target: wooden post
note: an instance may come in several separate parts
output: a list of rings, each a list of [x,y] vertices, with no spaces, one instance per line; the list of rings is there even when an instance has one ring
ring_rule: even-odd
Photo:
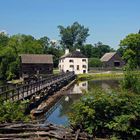
[[[14,96],[15,90],[12,90],[12,101],[14,101]]]

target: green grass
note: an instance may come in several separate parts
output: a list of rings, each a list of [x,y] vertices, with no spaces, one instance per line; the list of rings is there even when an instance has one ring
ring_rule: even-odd
[[[123,77],[123,73],[102,73],[98,74],[91,73],[87,74],[82,74],[78,75],[78,80],[83,81],[84,80],[88,80],[101,79],[114,78],[112,79],[117,78],[122,78]]]
[[[53,74],[56,74],[60,73],[59,69],[53,69]]]
[[[124,74],[122,73],[116,72],[112,71],[114,72],[106,73],[92,73],[84,74],[80,74],[76,77],[79,77],[77,79],[80,81],[87,80],[102,79],[110,79],[123,78]],[[140,77],[140,71],[134,71],[135,74],[139,76],[137,77]]]
[[[23,79],[15,79],[17,80],[13,80],[9,81],[9,83],[16,84],[21,84],[23,81]]]

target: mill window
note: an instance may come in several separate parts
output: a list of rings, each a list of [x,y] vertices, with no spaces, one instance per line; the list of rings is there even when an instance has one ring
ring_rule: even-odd
[[[71,59],[68,61],[73,63],[74,61]]]
[[[70,68],[74,68],[74,65],[70,65]]]
[[[81,66],[84,68],[86,68],[86,65]]]
[[[86,59],[82,59],[82,62],[86,62]]]

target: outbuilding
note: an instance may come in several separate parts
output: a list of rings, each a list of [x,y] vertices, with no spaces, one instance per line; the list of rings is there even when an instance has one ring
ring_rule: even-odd
[[[53,59],[52,55],[36,54],[21,54],[20,56],[21,72],[21,76],[24,77],[32,75],[41,74],[52,74],[53,72]]]
[[[103,67],[108,68],[119,67],[123,67],[125,63],[122,59],[120,55],[116,52],[109,52],[111,53],[106,53],[102,56],[100,60],[101,60]]]

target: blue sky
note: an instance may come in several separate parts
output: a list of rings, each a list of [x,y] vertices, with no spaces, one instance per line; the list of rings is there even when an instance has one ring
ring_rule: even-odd
[[[93,44],[99,41],[109,45],[114,48],[118,48],[118,45],[121,39],[123,39],[127,34],[132,33],[136,33],[140,28],[140,0],[0,0],[0,30],[5,30],[11,35],[19,33],[30,34],[37,38],[44,37],[42,36],[47,36],[51,39],[60,39],[59,35],[59,31],[57,27],[59,25],[63,25],[65,26],[70,25],[74,22],[77,21],[84,26],[89,28],[90,32],[89,31],[90,35],[87,39],[87,43],[91,43]]]

